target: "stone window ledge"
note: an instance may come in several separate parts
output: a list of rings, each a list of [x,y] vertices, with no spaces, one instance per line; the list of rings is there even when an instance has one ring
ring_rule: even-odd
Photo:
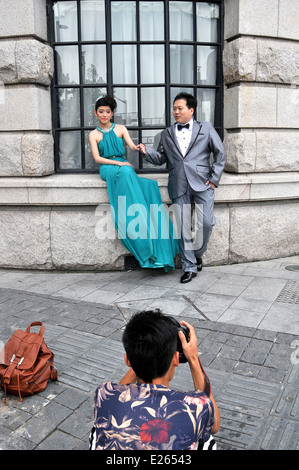
[[[50,176],[40,177],[0,177],[0,206],[94,206],[100,204],[108,203],[108,196],[105,182],[96,174],[55,174]],[[280,172],[278,173],[252,173],[242,174],[224,173],[219,187],[215,192],[215,203],[231,203],[299,199],[299,172]],[[168,175],[147,174],[140,176],[157,180],[159,185],[163,201],[171,204],[167,189]]]

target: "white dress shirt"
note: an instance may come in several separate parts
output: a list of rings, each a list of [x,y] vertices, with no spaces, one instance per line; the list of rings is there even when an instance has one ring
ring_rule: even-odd
[[[193,119],[191,119],[188,124],[189,124],[189,130],[188,128],[184,128],[180,130],[178,130],[178,123],[176,126],[176,137],[178,141],[180,148],[180,149],[184,157],[191,140],[193,124]]]

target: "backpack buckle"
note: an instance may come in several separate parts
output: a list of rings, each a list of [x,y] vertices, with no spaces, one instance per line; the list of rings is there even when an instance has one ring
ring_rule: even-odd
[[[24,357],[21,357],[20,361],[17,363],[16,367],[20,366],[22,363],[24,359]],[[16,354],[13,354],[12,358],[11,356],[10,364],[12,364],[16,357]]]
[[[24,357],[22,357],[18,363],[16,367],[19,367],[23,361],[24,359]]]
[[[11,358],[10,363],[11,365],[14,360],[16,356],[14,353],[12,357]]]

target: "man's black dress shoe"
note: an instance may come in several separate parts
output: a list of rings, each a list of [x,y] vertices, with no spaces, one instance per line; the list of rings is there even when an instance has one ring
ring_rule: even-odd
[[[180,282],[182,283],[186,283],[190,282],[193,278],[197,276],[197,273],[191,272],[185,272],[181,278]]]
[[[203,266],[202,265],[202,259],[200,258],[196,258],[197,264],[197,270],[200,271],[201,271]]]

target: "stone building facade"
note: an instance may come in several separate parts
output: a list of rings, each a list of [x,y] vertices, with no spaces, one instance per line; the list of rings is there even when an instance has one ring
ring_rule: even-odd
[[[225,0],[223,65],[224,85],[224,139],[227,155],[226,169],[215,197],[215,210],[216,224],[204,262],[208,264],[234,263],[290,256],[299,253],[299,31],[299,0]],[[100,236],[102,209],[108,202],[106,185],[97,174],[55,174],[51,103],[51,79],[53,75],[53,52],[48,41],[47,0],[0,0],[0,263],[0,267],[35,269],[97,269],[101,270],[124,269],[124,259],[128,254],[118,239],[104,239]],[[157,179],[164,202],[170,203],[167,188],[167,174],[152,174],[145,176]]]

